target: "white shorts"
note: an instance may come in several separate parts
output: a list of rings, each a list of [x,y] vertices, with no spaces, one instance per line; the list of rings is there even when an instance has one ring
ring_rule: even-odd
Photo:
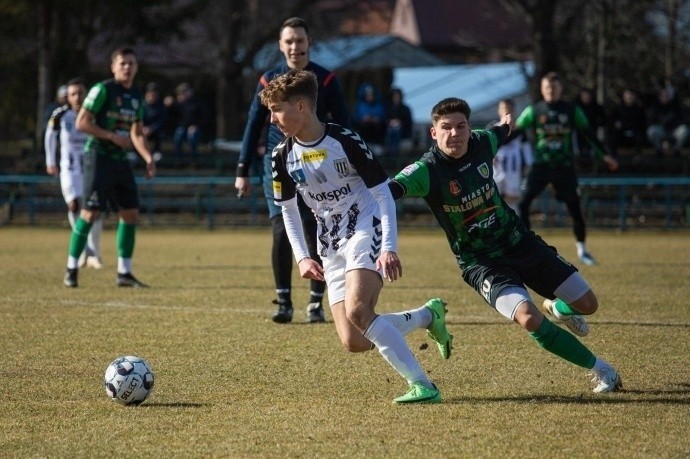
[[[75,199],[81,199],[83,194],[83,178],[82,174],[77,174],[67,171],[60,174],[60,180],[62,192],[66,204],[68,204]]]
[[[328,291],[329,305],[331,306],[345,299],[345,272],[355,269],[366,269],[377,272],[383,277],[383,273],[376,268],[376,261],[380,255],[381,236],[376,236],[374,228],[358,229],[348,241],[340,246],[337,252],[327,257],[322,257],[325,279]]]

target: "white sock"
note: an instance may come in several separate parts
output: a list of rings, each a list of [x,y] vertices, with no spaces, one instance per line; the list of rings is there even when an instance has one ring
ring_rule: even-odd
[[[131,273],[132,271],[132,259],[130,258],[126,258],[118,257],[118,266],[117,270],[118,274],[122,274]]]
[[[431,382],[409,348],[402,334],[389,322],[379,316],[370,325],[364,333],[364,336],[374,344],[384,359],[410,384],[420,382],[430,388],[433,386]]]
[[[66,267],[69,269],[77,269],[79,265],[78,260],[79,259],[72,256],[68,256],[67,265]]]
[[[100,237],[102,232],[103,226],[103,217],[99,215],[99,218],[95,220],[90,230],[89,234],[87,238],[87,246],[90,253],[100,259]]]
[[[427,307],[423,306],[412,310],[395,313],[391,313],[381,314],[380,316],[390,323],[404,336],[405,336],[414,330],[421,328],[426,328],[430,325],[433,318],[431,311]]]
[[[585,242],[581,242],[577,241],[576,244],[576,245],[578,256],[581,256],[585,251],[586,253],[586,246]]]

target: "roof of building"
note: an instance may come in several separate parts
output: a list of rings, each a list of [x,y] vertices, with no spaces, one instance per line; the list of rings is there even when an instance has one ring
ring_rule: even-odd
[[[509,10],[498,0],[486,0],[479,2],[472,0],[434,0],[434,6],[430,8],[428,0],[398,0],[392,20],[391,33],[408,38],[413,43],[423,46],[427,49],[457,47],[480,48],[508,48],[529,46],[531,41],[530,30],[526,20],[520,14]]]
[[[527,94],[529,90],[528,78],[534,71],[532,62],[510,62],[473,65],[452,65],[412,68],[398,68],[393,70],[393,85],[403,91],[404,101],[411,109],[414,122],[425,124],[430,122],[431,109],[440,100],[447,97],[456,97],[466,100],[472,109],[472,118],[476,120],[486,120],[495,117],[496,107],[499,100],[509,97],[515,98]]]

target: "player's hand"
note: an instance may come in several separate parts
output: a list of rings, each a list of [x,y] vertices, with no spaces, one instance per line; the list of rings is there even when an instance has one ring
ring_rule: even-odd
[[[512,115],[509,113],[507,113],[502,116],[499,124],[501,125],[506,124],[508,125],[510,129],[509,134],[515,129],[515,124]]]
[[[250,186],[250,181],[248,177],[236,177],[235,183],[235,187],[238,192],[237,197],[241,198],[249,193],[251,185]]]
[[[58,168],[55,166],[47,166],[46,169],[47,174],[52,176],[54,177],[58,176]]]
[[[400,260],[395,252],[383,251],[376,262],[376,267],[384,274],[384,278],[392,282],[402,276],[402,266]]]
[[[606,163],[608,168],[610,171],[614,171],[618,170],[619,165],[617,160],[613,157],[612,156],[608,154],[603,156],[602,160]]]
[[[323,273],[323,268],[319,263],[312,259],[307,257],[308,258],[304,258],[298,262],[298,268],[299,268],[301,277],[307,279],[311,279],[319,281],[325,281]]]
[[[119,135],[113,132],[110,137],[110,141],[122,149],[129,149],[132,145],[129,133],[125,136],[126,135]]]
[[[156,167],[155,163],[152,159],[150,162],[146,163],[145,177],[148,179],[155,177],[156,173]]]

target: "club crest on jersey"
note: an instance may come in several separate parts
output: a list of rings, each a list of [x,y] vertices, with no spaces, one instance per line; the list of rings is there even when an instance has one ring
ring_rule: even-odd
[[[460,185],[457,180],[452,180],[449,184],[449,190],[452,195],[456,196],[460,194],[462,189]]]
[[[138,110],[139,106],[139,100],[135,99],[132,99],[131,104],[132,107],[135,111]]]
[[[304,173],[303,169],[296,169],[291,171],[290,170],[289,174],[296,183],[305,183],[306,181],[306,177]]]
[[[116,104],[119,108],[120,107],[124,104],[123,103],[122,97],[118,96],[116,98]]]
[[[340,160],[336,160],[333,164],[335,169],[338,173],[339,178],[343,178],[349,175],[349,169],[348,162],[345,158]]]
[[[489,178],[490,171],[489,167],[487,163],[483,163],[477,167],[477,170],[482,177],[485,178]]]
[[[567,113],[560,113],[558,116],[559,122],[562,124],[567,124],[568,122],[569,117]]]

